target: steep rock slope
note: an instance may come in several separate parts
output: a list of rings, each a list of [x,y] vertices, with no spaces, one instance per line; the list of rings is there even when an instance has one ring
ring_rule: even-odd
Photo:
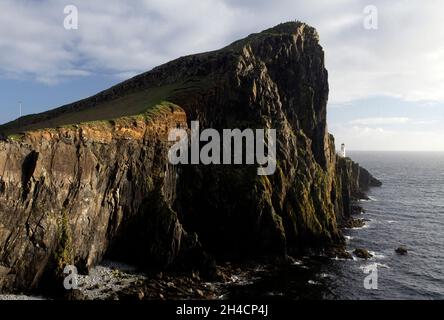
[[[195,235],[187,235],[171,207],[175,197],[176,169],[167,163],[167,135],[171,127],[186,126],[186,115],[177,106],[169,105],[152,117],[143,116],[121,119],[111,122],[84,124],[77,126],[28,132],[18,141],[0,143],[0,199],[0,287],[25,290],[37,287],[42,276],[46,273],[59,275],[67,264],[74,264],[84,269],[95,265],[109,248],[135,223],[144,229],[142,234],[131,234],[138,239],[125,249],[139,264],[153,267],[166,266],[181,255],[181,250],[186,247],[197,250],[202,255]]]
[[[333,137],[328,134],[326,120],[328,77],[324,64],[324,54],[315,30],[303,23],[289,22],[248,37],[220,50],[181,58],[147,72],[90,98],[40,115],[30,116],[0,127],[9,138],[0,143],[0,288],[26,290],[37,287],[42,280],[60,272],[66,264],[74,264],[81,269],[87,269],[102,259],[105,254],[130,261],[147,268],[197,268],[207,271],[214,257],[224,259],[243,257],[273,256],[281,258],[308,247],[325,246],[343,241],[337,222],[348,214],[353,194],[363,191],[373,178],[359,178],[361,169],[350,161],[336,157]],[[277,171],[271,176],[257,176],[257,165],[191,165],[171,166],[167,160],[169,129],[179,127],[189,128],[191,120],[199,120],[201,129],[272,128],[277,130]],[[80,118],[91,122],[71,126],[69,122]]]

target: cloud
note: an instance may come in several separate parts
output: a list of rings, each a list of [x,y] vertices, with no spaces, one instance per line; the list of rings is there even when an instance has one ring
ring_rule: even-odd
[[[0,11],[6,13],[0,16],[0,70],[3,77],[32,79],[41,82],[52,84],[69,78],[94,74],[108,74],[118,79],[143,72],[179,56],[222,47],[231,39],[230,35],[241,18],[241,10],[228,7],[223,1],[207,1],[195,0],[185,1],[156,0],[150,1],[139,0],[128,2],[114,0],[66,1],[46,0],[38,1],[16,0],[3,0],[0,4]],[[79,30],[64,30],[63,23],[65,16],[62,9],[69,4],[77,5],[79,14]]]
[[[443,150],[444,136],[440,125],[444,119],[444,71],[444,29],[441,22],[444,3],[440,0],[394,0],[390,1],[372,0],[379,13],[379,27],[376,31],[363,29],[364,8],[370,3],[366,0],[318,0],[308,1],[296,0],[256,1],[218,0],[134,0],[130,1],[112,0],[1,0],[0,5],[0,80],[12,80],[11,88],[15,83],[38,82],[42,87],[51,88],[44,105],[55,105],[53,92],[61,89],[60,96],[78,97],[63,91],[74,83],[90,83],[99,77],[109,79],[111,83],[126,79],[180,56],[217,49],[251,33],[260,31],[282,22],[296,19],[307,22],[318,29],[325,54],[330,86],[329,107],[329,118],[332,133],[355,149],[405,148],[434,149],[433,145]],[[71,4],[77,5],[79,13],[79,30],[68,30],[63,29],[64,7]],[[12,103],[8,99],[4,105]]]
[[[70,0],[43,0],[39,1],[17,0],[2,0],[0,4],[0,11],[4,13],[0,17],[0,71],[3,77],[31,79],[51,84],[74,77],[102,74],[108,74],[118,79],[148,70],[157,65],[182,55],[216,49],[252,32],[256,32],[284,21],[298,19],[309,23],[317,28],[326,53],[326,61],[330,79],[330,103],[340,104],[374,95],[384,95],[411,101],[444,102],[444,29],[442,25],[442,13],[444,4],[441,0],[415,1],[395,0],[391,1],[373,0],[379,14],[379,30],[367,30],[363,29],[364,9],[369,3],[365,0],[315,0],[311,1],[289,0],[266,1],[202,0],[135,0],[126,2],[117,0]],[[79,12],[79,29],[68,31],[63,28],[63,7],[69,4],[77,5]]]
[[[332,128],[335,133],[336,144],[346,143],[348,150],[367,150],[390,151],[444,151],[444,130],[412,130],[409,128],[405,130],[390,130],[379,127],[368,127],[361,125],[350,126],[338,125]]]
[[[373,1],[379,11],[379,29],[370,31],[362,29],[357,31],[356,26],[350,26],[341,39],[333,41],[326,40],[327,55],[330,55],[331,101],[336,102],[342,102],[366,97],[370,94],[391,96],[410,101],[420,101],[425,100],[444,101],[444,84],[443,80],[444,62],[443,56],[444,30],[441,26],[442,22],[441,13],[444,8],[442,1],[430,1]]]
[[[388,125],[401,124],[405,124],[410,122],[410,119],[405,117],[380,117],[378,118],[368,118],[356,119],[349,122],[351,124],[368,126],[371,125]]]

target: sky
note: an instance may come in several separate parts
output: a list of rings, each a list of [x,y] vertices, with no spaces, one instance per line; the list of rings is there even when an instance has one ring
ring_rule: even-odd
[[[329,72],[330,93],[328,108],[329,130],[335,135],[338,146],[344,142],[349,150],[444,150],[444,31],[442,27],[444,4],[443,0],[313,0],[309,1],[287,0],[257,0],[249,1],[227,0],[105,0],[1,0],[0,6],[0,124],[19,117],[18,102],[22,101],[22,114],[38,113],[92,95],[130,77],[180,56],[221,48],[238,39],[286,21],[301,20],[315,27],[320,35],[320,42],[326,52],[326,67]],[[74,4],[78,10],[78,29],[66,30],[64,7]],[[372,29],[364,27],[369,17],[368,5],[372,8]]]

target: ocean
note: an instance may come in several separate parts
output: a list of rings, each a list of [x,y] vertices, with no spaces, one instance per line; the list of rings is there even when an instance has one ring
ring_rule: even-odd
[[[351,299],[444,299],[444,153],[394,152],[355,152],[348,155],[383,181],[383,187],[372,189],[369,193],[371,201],[361,203],[367,213],[362,216],[370,220],[366,228],[355,230],[348,230],[344,233],[350,237],[349,247],[363,247],[376,253],[376,257],[369,262],[356,261],[337,264],[338,269],[331,282],[332,289],[340,298]],[[378,290],[366,290],[363,285],[363,279],[366,275],[361,268],[367,263],[376,263],[378,267]],[[401,245],[408,249],[408,255],[398,256],[393,250]]]
[[[367,211],[359,217],[369,220],[364,228],[344,230],[347,241],[347,249],[350,253],[356,248],[365,248],[374,255],[371,259],[340,260],[323,257],[305,257],[290,267],[266,274],[262,274],[261,280],[246,286],[233,288],[229,297],[271,297],[297,299],[444,299],[444,153],[394,152],[351,152],[347,155],[366,168],[384,184],[381,188],[372,188],[368,194],[371,200],[359,203]],[[365,267],[376,267],[377,281],[373,281],[373,289],[365,289],[364,281],[370,274],[364,273]],[[402,256],[395,253],[395,249],[401,246],[408,248],[408,254]]]

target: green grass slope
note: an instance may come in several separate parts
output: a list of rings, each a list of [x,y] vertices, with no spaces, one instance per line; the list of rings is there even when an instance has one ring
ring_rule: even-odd
[[[181,87],[177,84],[163,86],[150,88],[139,91],[126,94],[123,96],[98,101],[93,97],[84,100],[85,106],[75,108],[63,107],[38,114],[26,116],[6,124],[0,126],[0,132],[5,136],[12,136],[21,132],[47,128],[53,128],[66,125],[103,120],[109,120],[127,116],[135,115],[147,112],[154,107],[164,101],[168,101],[171,95]]]

